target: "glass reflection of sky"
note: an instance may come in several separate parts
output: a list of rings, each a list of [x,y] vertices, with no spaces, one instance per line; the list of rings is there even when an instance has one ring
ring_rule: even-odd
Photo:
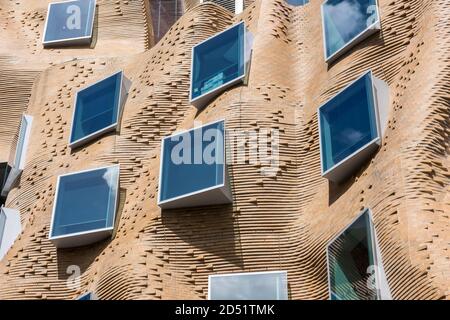
[[[119,165],[95,170],[62,176],[60,177],[58,191],[57,190],[52,237],[112,227],[115,213],[115,206],[117,195],[117,187],[119,171]]]
[[[92,30],[92,23],[94,18],[95,6],[95,0],[78,0],[76,1],[72,1],[53,3],[49,6],[48,20],[46,24],[46,29],[44,41],[49,42],[64,41],[64,40],[91,36]],[[80,24],[74,22],[80,19]]]
[[[177,197],[184,196],[223,184],[224,182],[224,144],[225,124],[223,120],[215,123],[210,124],[179,134],[164,139],[163,146],[163,151],[160,201],[166,201]]]
[[[117,124],[120,105],[120,93],[122,82],[122,71],[98,82],[93,85],[79,91],[77,94],[74,119],[70,142],[73,143],[81,140],[116,123]]]
[[[194,47],[193,55],[192,78],[192,88],[191,99],[197,98],[212,91],[217,88],[238,78],[245,74],[245,53],[244,49],[245,23],[240,23]]]
[[[371,73],[367,73],[343,91],[322,106],[319,111],[320,117],[322,163],[324,172],[325,172],[369,143],[378,137],[375,109],[373,95],[372,82]]]
[[[328,247],[331,300],[372,300],[377,299],[377,291],[373,288],[369,288],[368,283],[369,274],[368,271],[370,266],[376,265],[375,256],[372,239],[372,230],[370,218],[368,210],[352,224]]]
[[[346,45],[350,41],[378,20],[375,0],[329,0],[323,4],[323,15],[325,31],[326,53],[327,57],[331,56]]]
[[[210,278],[210,299],[213,300],[287,300],[287,285],[286,274],[283,272],[272,272],[270,273],[253,273],[234,275],[215,276]]]

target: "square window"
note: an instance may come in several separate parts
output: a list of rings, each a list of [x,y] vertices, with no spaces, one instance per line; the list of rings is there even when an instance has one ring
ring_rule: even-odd
[[[122,106],[126,92],[123,78],[123,72],[120,71],[85,88],[77,92],[69,144],[71,148],[76,148],[98,137],[107,132],[116,130],[118,124]]]
[[[232,274],[214,275],[209,275],[208,292],[208,299],[211,300],[288,300],[287,277],[287,272],[283,271],[275,271],[273,272],[265,272],[243,273]]]
[[[58,179],[50,233],[49,239],[59,248],[73,247],[78,246],[87,245],[106,238],[111,235],[113,231],[118,200],[119,176],[119,165],[112,166],[58,176]]]
[[[192,51],[191,80],[190,99],[192,104],[198,108],[202,107],[216,96],[229,87],[243,81],[247,74],[247,66],[250,56],[252,38],[246,30],[244,22],[242,22],[196,45]]]
[[[381,260],[381,256],[378,250],[375,232],[373,225],[370,211],[366,209],[340,234],[332,241],[329,244],[327,248],[327,254],[330,300],[369,300],[390,299],[390,294]]]
[[[230,203],[231,199],[226,171],[225,156],[225,122],[223,120],[212,123],[164,138],[162,142],[161,157],[160,180],[158,202],[159,206],[164,209]]]
[[[347,50],[353,45],[363,40],[380,29],[380,23],[377,0],[327,0],[322,5],[322,17],[325,57],[327,62],[330,62]]]
[[[9,192],[12,188],[18,179],[22,172],[25,166],[26,160],[26,156],[31,132],[31,128],[33,117],[24,114],[22,117],[15,153],[13,165],[11,169],[8,173],[6,180],[1,191],[2,196],[6,197]]]
[[[22,230],[21,225],[20,214],[18,210],[2,207],[0,209],[0,260],[2,260],[5,255],[13,245],[15,241],[20,234]]]
[[[323,105],[318,110],[320,144],[322,168],[322,175],[332,181],[339,182],[351,175],[381,144],[379,105],[386,100],[376,95],[385,92],[381,89],[377,90],[380,80],[376,80],[369,71]],[[386,107],[384,102],[382,113]]]
[[[45,46],[58,45],[86,45],[90,44],[92,36],[96,4],[96,0],[78,0],[76,1],[72,1],[56,2],[50,3],[48,7],[46,23],[44,28],[43,45]]]

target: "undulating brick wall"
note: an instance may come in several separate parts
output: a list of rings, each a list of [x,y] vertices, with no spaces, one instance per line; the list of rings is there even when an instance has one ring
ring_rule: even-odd
[[[450,3],[445,0],[380,0],[382,30],[361,43],[331,65],[324,63],[319,0],[297,7],[287,5],[284,0],[255,0],[237,17],[219,6],[209,3],[191,7],[158,44],[150,49],[146,5],[141,1],[99,1],[98,38],[93,48],[42,49],[40,38],[47,1],[36,1],[36,8],[25,6],[25,1],[0,1],[0,39],[8,44],[0,47],[0,70],[9,80],[0,79],[0,121],[10,129],[0,132],[0,152],[12,150],[21,112],[25,111],[34,118],[26,166],[18,186],[9,193],[6,206],[20,210],[23,232],[0,264],[0,299],[75,298],[86,290],[94,291],[100,299],[203,299],[207,298],[208,274],[276,270],[287,270],[290,299],[326,299],[328,295],[325,246],[365,207],[371,208],[389,285],[394,299],[450,299],[450,222],[449,123],[450,44],[448,40]],[[195,121],[208,122],[223,118],[228,129],[249,130],[277,129],[280,135],[279,166],[276,176],[263,176],[261,163],[232,163],[229,167],[233,197],[233,205],[161,211],[156,204],[161,138],[181,129],[191,128]],[[321,177],[316,109],[324,102],[368,69],[388,83],[390,90],[389,122],[380,150],[347,182],[338,186]],[[57,175],[61,174],[119,162],[121,194],[114,238],[86,247],[56,250],[48,238]],[[255,38],[248,84],[228,90],[200,111],[188,103],[191,50],[193,45],[243,19]],[[74,96],[77,90],[119,69],[132,81],[118,133],[107,135],[73,152],[68,146]],[[73,265],[80,266],[81,286],[71,288],[68,270]]]

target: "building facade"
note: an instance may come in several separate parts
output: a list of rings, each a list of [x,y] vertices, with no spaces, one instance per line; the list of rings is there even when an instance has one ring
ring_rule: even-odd
[[[205,1],[85,0],[60,3],[48,1],[0,0],[0,182],[3,206],[0,213],[0,299],[74,299],[94,296],[99,299],[450,299],[450,181],[449,166],[450,106],[448,96],[450,79],[449,2],[445,0],[304,0]]]

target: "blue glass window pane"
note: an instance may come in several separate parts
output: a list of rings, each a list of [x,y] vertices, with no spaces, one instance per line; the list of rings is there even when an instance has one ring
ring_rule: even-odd
[[[191,99],[193,100],[207,93],[244,75],[245,73],[245,54],[244,50],[245,34],[245,23],[241,23],[194,47],[193,57]]]
[[[375,255],[373,245],[373,237],[370,216],[366,211],[334,241],[328,247],[330,286],[331,300],[372,300],[377,299],[377,292],[376,288],[369,279],[372,274],[370,270],[376,266]]]
[[[288,296],[287,291],[287,284],[286,273],[282,272],[271,272],[269,273],[251,273],[245,274],[216,276],[210,277],[209,294],[211,300],[287,300]]]
[[[323,14],[325,33],[326,56],[329,57],[342,48],[350,41],[365,30],[374,23],[379,20],[376,5],[376,0],[328,0],[323,5]]]
[[[378,137],[378,133],[375,110],[372,84],[371,73],[367,73],[320,108],[320,124],[321,134],[323,171],[325,172],[346,158]]]
[[[291,5],[298,6],[302,6],[310,2],[308,1],[310,0],[286,0],[287,3]]]
[[[91,37],[95,8],[95,0],[79,0],[77,1],[71,1],[51,4],[49,8],[48,19],[46,23],[46,26],[44,42],[54,42],[77,38],[87,37]]]
[[[88,292],[90,293],[87,293],[79,297],[77,300],[93,300],[92,293]]]
[[[164,146],[163,151],[160,201],[163,201],[220,185],[224,183],[224,122],[223,121],[197,128],[181,134],[166,138],[163,140]]]
[[[119,166],[110,167],[68,175],[61,176],[59,182],[59,187],[57,192],[52,233],[52,237],[82,232],[91,231],[104,228],[113,227],[113,223],[115,212],[118,184]]]
[[[111,126],[117,124],[120,104],[120,95],[122,76],[122,72],[119,72],[87,88],[82,90],[77,93],[75,111],[70,142],[72,143],[82,139],[88,136]]]

